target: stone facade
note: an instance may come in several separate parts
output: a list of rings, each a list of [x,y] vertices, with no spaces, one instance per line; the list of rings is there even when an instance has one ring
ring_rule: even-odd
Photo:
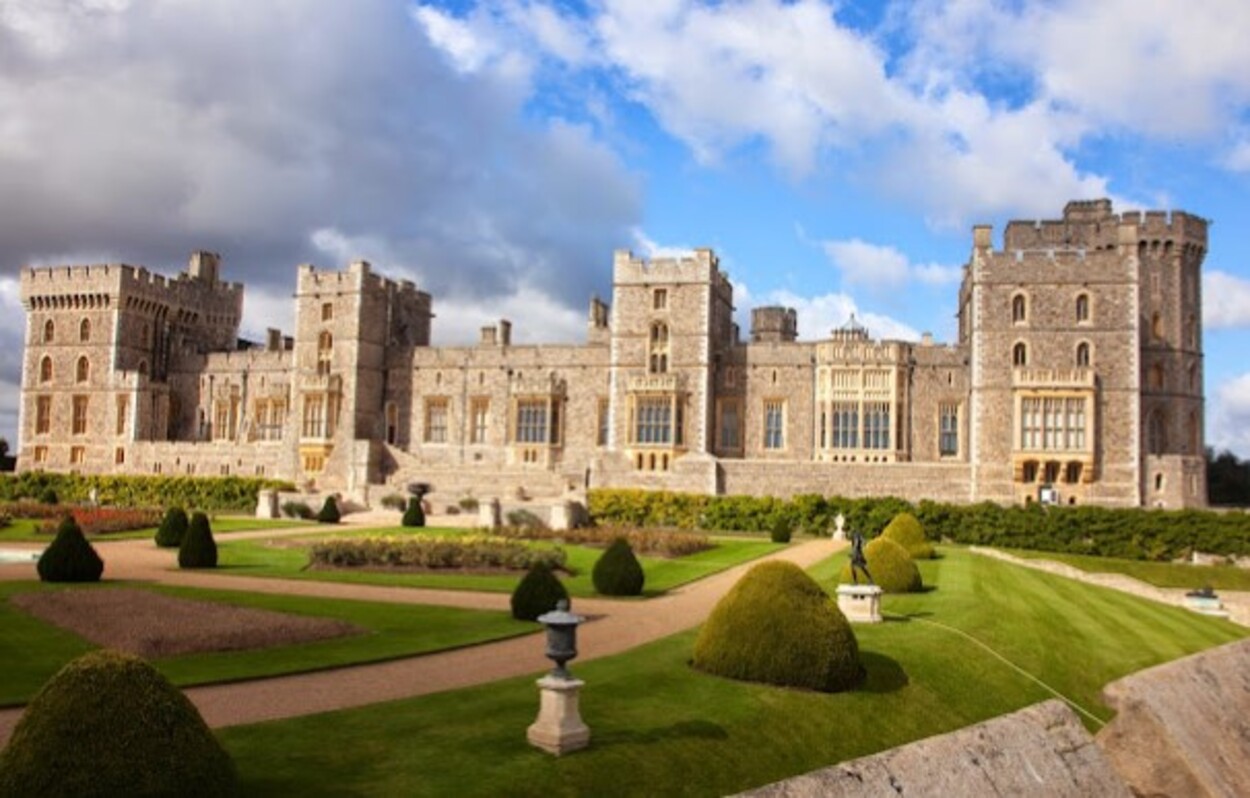
[[[432,298],[409,283],[384,279],[361,261],[340,272],[298,267],[294,336],[271,330],[263,344],[238,341],[243,286],[220,281],[218,255],[196,252],[186,272],[171,280],[125,264],[25,269],[21,285],[28,316],[18,467],[95,472],[265,475],[365,498],[416,481],[431,482],[443,496],[553,496],[600,485],[714,493],[892,495],[953,501],[1038,501],[1174,507],[1205,505],[1200,274],[1206,243],[1206,221],[1184,213],[1113,213],[1109,200],[1069,203],[1061,220],[1008,224],[1002,249],[994,250],[989,227],[977,226],[959,294],[959,335],[953,344],[876,340],[853,319],[821,340],[799,342],[792,308],[754,308],[748,342],[733,323],[733,288],[711,249],[687,257],[643,260],[623,251],[614,254],[612,304],[592,299],[584,345],[513,345],[510,322],[485,327],[476,346],[430,347]]]

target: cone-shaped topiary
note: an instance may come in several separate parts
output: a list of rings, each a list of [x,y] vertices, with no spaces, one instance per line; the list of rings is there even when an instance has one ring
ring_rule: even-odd
[[[513,617],[520,620],[537,620],[538,616],[555,609],[557,601],[570,598],[564,586],[546,563],[538,562],[533,565],[518,584],[511,596],[511,609]]]
[[[187,533],[180,547],[178,559],[180,568],[188,569],[197,568],[216,568],[218,559],[217,548],[207,516],[202,512],[197,511],[192,515]]]
[[[317,517],[318,523],[327,523],[334,524],[339,523],[341,517],[335,497],[331,495],[327,497]]]
[[[625,596],[641,595],[644,584],[645,577],[641,566],[628,542],[625,538],[617,538],[609,546],[593,566],[592,579],[597,592],[604,595]]]
[[[865,675],[855,635],[844,615],[813,579],[792,563],[776,561],[756,565],[720,600],[704,624],[695,643],[692,665],[697,669],[729,678],[830,692],[846,691],[858,685]]]
[[[189,700],[150,665],[136,657],[109,650],[97,650],[70,662],[48,681],[27,706],[0,758],[0,796],[111,796],[115,795],[224,796],[238,794],[235,766]]]
[[[185,510],[180,507],[171,507],[166,512],[156,533],[155,540],[157,546],[167,548],[179,547],[188,530],[188,518]]]
[[[37,563],[37,571],[41,580],[47,582],[92,582],[100,580],[103,570],[103,561],[85,537],[81,529],[72,516],[66,516],[61,522],[53,542],[45,549]]]
[[[904,512],[896,515],[882,532],[881,536],[892,540],[905,548],[913,559],[932,559],[936,557],[936,552],[933,546],[927,542],[923,526],[915,516],[910,513]]]
[[[890,539],[880,536],[865,544],[864,552],[868,565],[868,570],[875,584],[887,593],[919,592],[923,587],[921,576],[915,563],[902,546]],[[841,583],[852,583],[852,579],[849,562],[842,569],[839,579]]]
[[[407,508],[404,513],[401,522],[404,527],[424,527],[426,522],[425,514],[420,502],[417,498],[413,497],[409,499]]]

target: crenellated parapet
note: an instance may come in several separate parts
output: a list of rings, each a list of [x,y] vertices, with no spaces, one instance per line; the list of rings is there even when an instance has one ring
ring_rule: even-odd
[[[659,257],[648,259],[636,256],[630,250],[618,250],[614,252],[613,277],[616,284],[661,283],[710,283],[719,287],[729,287],[728,278],[719,271],[719,259],[710,248],[698,248],[687,255],[671,257]]]

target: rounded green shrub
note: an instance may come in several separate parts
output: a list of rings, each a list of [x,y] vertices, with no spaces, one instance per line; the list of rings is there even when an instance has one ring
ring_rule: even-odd
[[[102,559],[86,539],[81,529],[72,516],[66,516],[61,522],[54,540],[43,552],[37,563],[37,571],[41,580],[47,582],[92,582],[100,580],[104,567]]]
[[[179,567],[184,569],[213,568],[217,567],[218,555],[217,548],[207,516],[202,512],[195,512],[191,518],[188,530],[180,547],[178,559]]]
[[[165,548],[172,548],[180,546],[188,528],[188,518],[185,510],[180,507],[171,507],[166,512],[156,533],[155,540],[157,546]]]
[[[539,562],[532,566],[518,584],[511,596],[511,611],[514,618],[521,620],[537,620],[538,616],[554,610],[558,601],[569,598],[567,590],[546,562]]]
[[[596,591],[602,595],[623,596],[633,596],[642,594],[645,577],[641,566],[628,542],[625,538],[617,538],[608,547],[596,562],[592,572],[592,578]]]
[[[327,497],[322,507],[317,516],[317,522],[322,523],[335,524],[339,523],[341,516],[335,497],[331,495]]]
[[[849,622],[818,584],[799,567],[791,563],[778,561],[756,564],[717,604],[696,638],[692,663],[699,670],[729,678],[829,692],[853,689],[866,675],[860,659],[857,640]]]
[[[408,505],[403,515],[401,523],[405,527],[424,527],[426,523],[425,513],[421,505],[421,501],[415,497],[411,497],[408,501]]]
[[[790,542],[792,537],[792,529],[789,521],[783,518],[779,518],[774,521],[770,530],[770,538],[773,543],[784,544]]]
[[[97,650],[70,662],[46,683],[28,705],[0,758],[0,796],[219,796],[238,794],[237,777],[233,763],[189,700],[150,665],[136,657],[109,650]]]
[[[875,584],[887,593],[919,592],[923,587],[921,576],[915,563],[903,547],[891,539],[879,536],[865,545],[864,552],[868,565],[868,570]],[[852,583],[852,578],[849,562],[843,566],[840,576],[840,583]]]
[[[56,490],[50,486],[43,489],[39,494],[37,498],[40,503],[54,505],[59,504],[59,498]]]
[[[892,540],[905,548],[913,559],[932,559],[936,557],[936,552],[933,546],[927,541],[924,529],[919,520],[910,513],[904,512],[896,515],[882,532],[881,536]]]

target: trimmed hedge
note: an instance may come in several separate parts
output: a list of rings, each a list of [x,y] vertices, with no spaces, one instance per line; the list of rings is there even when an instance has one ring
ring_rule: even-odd
[[[860,661],[857,639],[848,621],[814,580],[793,563],[775,561],[755,565],[718,603],[702,627],[695,643],[692,664],[697,669],[729,678],[830,692],[849,690],[861,683],[866,673]]]
[[[895,516],[880,535],[894,541],[905,548],[910,556],[914,559],[931,559],[936,558],[936,552],[933,546],[927,542],[923,526],[911,513],[904,512]]]
[[[39,498],[49,489],[63,503],[82,503],[88,501],[93,487],[101,504],[126,507],[159,507],[175,505],[186,507],[198,507],[208,510],[254,510],[260,489],[294,490],[294,484],[284,481],[234,476],[220,477],[110,475],[88,475],[30,471],[17,474],[0,474],[0,500],[16,500],[22,498]]]
[[[581,527],[563,530],[553,530],[546,527],[518,526],[506,526],[493,529],[482,529],[480,533],[502,537],[532,540],[557,540],[572,545],[607,546],[618,538],[625,538],[635,553],[672,557],[681,557],[712,549],[716,544],[706,535],[662,529],[643,529],[611,527]]]
[[[646,577],[628,541],[624,538],[616,538],[594,564],[592,575],[592,580],[597,592],[603,595],[616,596],[634,596],[641,595]]]
[[[494,569],[525,570],[540,562],[552,568],[564,567],[567,554],[560,548],[540,549],[497,537],[477,536],[438,537],[418,535],[339,538],[315,542],[309,547],[309,565],[342,568],[362,567],[383,568],[456,569]]]
[[[180,547],[188,529],[189,523],[185,510],[180,507],[172,507],[167,510],[155,536],[155,542],[157,546],[165,548]]]
[[[317,516],[318,523],[337,524],[341,519],[341,515],[334,496],[327,496],[323,505]]]
[[[923,589],[922,579],[916,564],[903,547],[891,539],[879,537],[867,543],[864,548],[868,571],[874,583],[887,593],[917,592]],[[853,583],[849,560],[843,567],[839,576],[840,583]]]
[[[405,527],[424,527],[426,523],[425,513],[421,505],[421,501],[414,497],[408,499],[408,505],[402,517],[401,524]]]
[[[102,559],[87,540],[72,516],[65,516],[53,541],[44,551],[37,562],[37,572],[42,582],[94,582],[100,580],[104,567]]]
[[[541,562],[533,564],[511,594],[511,611],[514,619],[534,621],[541,615],[554,610],[559,600],[569,600],[568,592],[547,563]]]
[[[97,650],[70,662],[48,681],[27,706],[0,758],[0,796],[118,796],[127,795],[228,796],[238,794],[236,767],[189,700],[150,665],[136,657],[110,650]]]
[[[185,569],[216,568],[218,560],[218,551],[207,516],[202,512],[197,511],[192,515],[187,533],[181,544],[178,557],[179,567]]]

